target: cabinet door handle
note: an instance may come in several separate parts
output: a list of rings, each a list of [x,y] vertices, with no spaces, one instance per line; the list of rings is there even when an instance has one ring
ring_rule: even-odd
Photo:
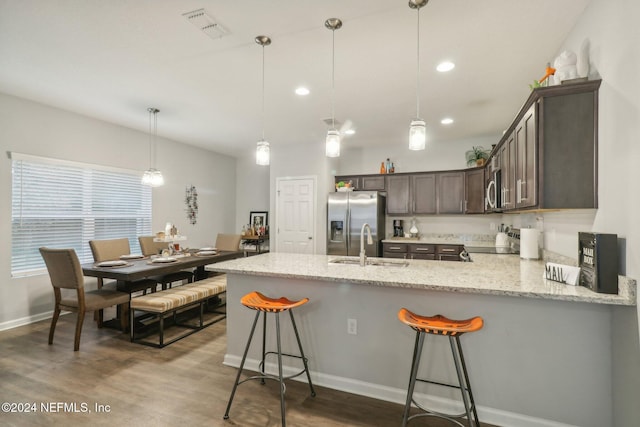
[[[523,184],[524,186],[524,190],[526,190],[526,181],[522,180],[518,180],[518,202],[521,203],[524,201],[528,200],[527,199],[526,197],[522,197],[523,191]]]
[[[418,252],[429,252],[432,250],[429,248],[424,248],[418,247],[414,249]]]
[[[442,251],[440,252],[455,252],[456,250],[457,249],[444,248],[440,250]]]
[[[391,246],[390,245],[389,250],[399,250],[402,248],[400,247]]]

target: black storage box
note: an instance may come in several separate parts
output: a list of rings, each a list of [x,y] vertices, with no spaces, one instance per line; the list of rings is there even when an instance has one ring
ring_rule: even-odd
[[[618,258],[617,235],[611,234],[579,232],[579,251],[578,256],[580,271],[579,285],[590,289],[594,292],[612,294],[618,294]]]

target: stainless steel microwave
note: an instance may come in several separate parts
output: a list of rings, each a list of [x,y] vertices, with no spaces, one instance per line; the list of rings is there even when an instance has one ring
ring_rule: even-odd
[[[486,193],[486,201],[485,205],[487,211],[496,212],[502,212],[502,193],[501,170],[497,169],[492,172],[491,178],[487,186]]]

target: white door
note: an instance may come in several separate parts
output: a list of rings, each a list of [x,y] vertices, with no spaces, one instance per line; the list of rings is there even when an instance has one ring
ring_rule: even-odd
[[[315,254],[315,196],[316,181],[315,177],[294,177],[292,178],[277,178],[276,231],[276,251],[281,252]]]

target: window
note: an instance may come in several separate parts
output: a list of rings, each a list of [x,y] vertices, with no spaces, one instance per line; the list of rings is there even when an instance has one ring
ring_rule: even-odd
[[[11,272],[14,277],[41,273],[45,266],[38,249],[43,246],[58,248],[74,248],[82,264],[93,260],[88,240],[128,237],[132,253],[140,253],[137,236],[151,234],[151,188],[141,184],[138,172],[11,153],[12,163],[12,213]]]

